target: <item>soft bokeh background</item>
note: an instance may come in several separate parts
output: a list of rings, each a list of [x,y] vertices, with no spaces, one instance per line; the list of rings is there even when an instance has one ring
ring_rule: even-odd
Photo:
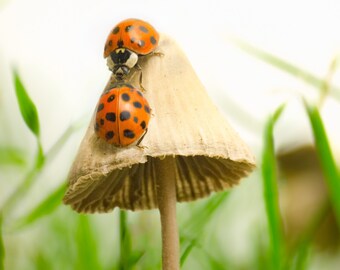
[[[312,86],[249,55],[230,42],[230,37],[237,37],[311,72],[322,78],[326,77],[332,60],[340,55],[340,2],[335,0],[321,1],[294,0],[280,1],[154,1],[26,0],[0,0],[0,145],[18,148],[27,162],[20,168],[8,166],[0,167],[0,204],[13,191],[32,164],[36,149],[36,140],[21,118],[14,91],[12,69],[16,68],[31,98],[37,106],[40,120],[42,145],[45,150],[49,150],[67,128],[74,122],[79,123],[80,127],[60,150],[55,159],[44,168],[33,187],[11,214],[13,220],[28,211],[65,179],[97,100],[110,74],[102,55],[103,47],[108,33],[117,22],[128,17],[140,18],[152,23],[159,31],[173,36],[186,53],[212,99],[252,149],[259,161],[262,144],[262,130],[267,117],[282,103],[287,102],[287,108],[275,131],[277,149],[281,151],[300,144],[311,143],[312,137],[308,121],[300,99],[302,95],[311,100],[317,100],[319,93]],[[216,256],[227,256],[232,265],[249,269],[243,261],[250,261],[255,255],[256,243],[266,242],[266,219],[263,206],[261,185],[258,170],[233,191],[206,231],[215,239],[213,243],[218,245]],[[57,213],[36,223],[23,231],[8,234],[5,238],[7,248],[6,263],[10,269],[35,269],[34,259],[40,256],[35,250],[45,249],[44,258],[50,258],[47,254],[68,249],[54,242],[64,236],[70,238],[69,261],[56,263],[55,269],[74,269],[81,266],[72,265],[72,254],[76,254],[76,245],[72,246],[72,236],[77,230],[77,214],[61,205]],[[110,270],[119,256],[117,242],[118,232],[117,211],[110,215],[94,215],[90,219],[102,267]],[[322,113],[335,156],[340,157],[339,103],[330,98],[325,101]],[[143,248],[144,235],[149,229],[149,222],[153,228],[159,228],[157,212],[151,211],[144,214],[129,214],[129,223],[134,234],[133,249]],[[337,269],[337,256],[320,255],[311,269],[319,269],[320,262],[327,261],[329,269]],[[193,251],[185,269],[210,269],[202,263],[194,263],[201,253]],[[186,216],[194,205],[179,205],[179,223],[185,227]],[[154,258],[159,263],[159,236],[155,236],[148,260]],[[57,220],[63,219],[64,215],[68,217],[70,230],[65,229]],[[340,85],[340,72],[335,72],[331,82],[335,85]]]

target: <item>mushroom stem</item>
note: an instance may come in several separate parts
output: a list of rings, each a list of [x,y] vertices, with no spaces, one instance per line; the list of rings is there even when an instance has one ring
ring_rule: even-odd
[[[157,198],[160,215],[162,230],[162,270],[179,270],[179,241],[177,224],[176,217],[176,200],[175,169],[174,158],[172,157],[166,157],[163,159],[155,159],[157,178]]]

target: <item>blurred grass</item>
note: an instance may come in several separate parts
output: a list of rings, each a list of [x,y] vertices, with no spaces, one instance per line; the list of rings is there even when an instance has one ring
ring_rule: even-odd
[[[125,270],[130,269],[134,262],[130,262],[131,252],[131,239],[130,232],[128,228],[128,224],[127,221],[128,215],[127,211],[121,210],[119,211],[120,227],[120,255],[119,264],[118,268],[121,270]]]
[[[75,268],[81,270],[85,270],[102,269],[103,268],[100,262],[98,252],[96,239],[96,235],[95,235],[91,225],[90,219],[87,215],[79,214],[78,217],[78,225],[76,235],[76,239],[78,255],[76,264],[77,268]]]
[[[321,107],[323,104],[327,96],[331,93],[332,87],[331,83],[334,76],[339,66],[339,62],[340,56],[335,56],[329,65],[327,73],[325,77],[325,83],[324,87],[320,89],[321,91],[320,95],[319,102],[318,106]]]
[[[13,73],[14,75],[14,82],[16,95],[20,111],[24,121],[29,128],[38,139],[39,139],[40,135],[40,126],[38,117],[38,113],[35,105],[32,101],[27,92],[18,73],[15,69]]]
[[[67,141],[74,132],[77,131],[82,124],[82,121],[78,121],[68,127],[65,131],[46,154],[44,155],[42,146],[40,140],[40,127],[39,120],[37,110],[35,105],[29,96],[26,89],[21,81],[18,73],[14,71],[15,90],[16,90],[17,99],[22,116],[26,124],[36,137],[37,141],[37,151],[34,164],[30,171],[26,175],[19,185],[9,197],[8,197],[1,210],[1,212],[6,211],[10,211],[25,193],[27,193],[33,185],[46,162],[53,159],[58,153],[62,148],[62,147]]]
[[[322,205],[301,236],[295,249],[289,254],[283,254],[285,252],[285,246],[283,242],[283,230],[281,222],[278,201],[278,194],[276,181],[276,163],[274,154],[273,135],[273,128],[276,121],[281,112],[283,107],[279,107],[273,117],[267,123],[265,131],[264,149],[262,153],[262,167],[264,184],[265,200],[269,225],[272,251],[271,256],[272,264],[270,269],[279,269],[283,267],[286,269],[303,270],[308,268],[308,251],[310,250],[315,233],[324,219],[328,209],[325,205]],[[294,76],[315,87],[320,92],[319,103],[320,108],[328,95],[340,101],[340,88],[333,85],[331,82],[334,75],[339,66],[339,56],[334,58],[330,64],[324,80],[309,72],[265,51],[257,48],[246,42],[236,38],[229,38],[234,44],[247,53],[273,66]],[[338,170],[330,149],[326,133],[320,115],[316,106],[305,105],[313,131],[315,143],[331,197],[332,204],[336,211],[338,226],[340,229],[340,179]]]
[[[196,247],[204,236],[204,231],[209,223],[212,219],[212,217],[226,200],[229,196],[229,192],[223,192],[216,195],[209,200],[203,205],[195,211],[193,212],[191,216],[196,218],[191,219],[185,224],[181,226],[180,233],[180,244],[181,250],[180,265],[182,266],[185,262],[194,247]]]
[[[325,203],[320,206],[318,210],[311,219],[309,223],[304,230],[292,252],[290,257],[293,258],[290,263],[291,263],[290,268],[292,270],[303,270],[307,269],[308,265],[308,259],[309,251],[312,245],[312,241],[313,241],[316,234],[322,223],[330,211],[330,204],[327,198]]]
[[[229,37],[229,40],[242,50],[251,55],[252,55],[268,64],[269,64],[296,77],[313,86],[323,94],[326,88],[328,93],[335,98],[340,101],[340,88],[335,86],[331,84],[329,80],[321,78],[307,71],[302,68],[295,65],[272,54],[258,48],[257,48],[249,43],[234,37]],[[335,59],[334,71],[337,65],[337,61]]]
[[[334,207],[336,217],[339,228],[340,226],[340,174],[339,174],[335,159],[334,159],[322,120],[319,111],[316,107],[311,105],[305,104],[308,115],[314,136],[314,140],[316,148],[320,161],[322,169],[328,189],[332,203]]]
[[[274,126],[281,114],[284,108],[283,104],[277,109],[272,117],[270,117],[266,125],[264,133],[264,146],[262,154],[262,172],[264,195],[268,223],[271,251],[270,250],[271,257],[271,269],[282,269],[283,266],[282,259],[284,255],[283,231],[279,207],[278,191],[276,169],[277,168],[276,163],[273,134]]]
[[[0,165],[4,165],[19,166],[23,167],[22,166],[26,165],[26,160],[25,160],[23,151],[14,147],[8,146],[3,146],[1,147],[0,148]]]
[[[19,75],[15,69],[13,72],[14,83],[17,100],[22,117],[27,126],[32,132],[36,138],[37,142],[37,151],[33,168],[27,173],[27,175],[20,185],[8,198],[2,207],[1,212],[5,211],[10,210],[13,205],[17,202],[22,195],[32,184],[38,171],[42,168],[45,159],[40,139],[40,126],[39,122],[38,113],[35,105],[29,96],[23,84]]]
[[[25,216],[18,219],[15,224],[14,227],[15,230],[23,229],[23,228],[33,224],[35,222],[54,211],[58,206],[60,206],[62,199],[66,190],[66,184],[63,182],[62,184],[49,194],[48,195],[44,200],[40,203]]]
[[[0,215],[0,270],[3,270],[4,268],[4,264],[5,250],[3,240],[3,218],[1,212]]]
[[[40,140],[40,128],[38,112],[35,105],[29,96],[27,91],[23,84],[19,75],[16,71],[13,71],[14,83],[17,100],[22,117],[28,128],[31,130],[37,141],[37,150],[32,168],[27,172],[24,178],[12,194],[10,194],[1,207],[0,214],[0,269],[4,269],[4,265],[5,247],[3,241],[3,229],[4,221],[21,200],[25,193],[27,193],[33,185],[39,174],[46,164],[44,152]],[[65,190],[65,183],[61,183],[63,184],[50,193],[30,212],[25,216],[14,222],[14,227],[10,227],[8,231],[18,230],[22,229],[54,211],[57,207],[61,205],[61,200]],[[5,165],[13,165],[20,166],[27,163],[21,150],[7,146],[0,149],[0,164]],[[53,160],[62,147],[67,141],[73,132],[77,130],[80,124],[75,123],[68,128],[51,148],[47,156],[48,160]],[[41,259],[44,257],[38,257]]]
[[[39,168],[43,166],[44,160],[44,152],[41,144],[40,135],[40,126],[38,114],[35,104],[33,103],[26,90],[17,71],[15,70],[13,71],[14,77],[14,82],[16,95],[20,111],[23,118],[27,126],[32,132],[36,138],[38,147],[36,157],[36,167]]]
[[[36,236],[37,240],[35,244],[35,250],[29,254],[27,254],[31,267],[24,265],[26,269],[36,269],[38,264],[42,270],[48,269],[49,270],[57,270],[61,269],[66,270],[71,270],[78,269],[78,262],[79,256],[78,246],[79,228],[79,222],[78,215],[75,215],[71,210],[64,207],[60,207],[50,214],[49,214],[48,218],[42,219],[26,230],[27,234],[33,229],[33,230],[38,228],[38,235]],[[92,246],[92,249],[98,250],[98,243],[94,243],[97,245]],[[24,269],[22,268],[16,267],[19,269]]]

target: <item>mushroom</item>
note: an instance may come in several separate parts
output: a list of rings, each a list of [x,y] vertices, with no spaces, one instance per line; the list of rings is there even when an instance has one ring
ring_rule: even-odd
[[[255,166],[254,158],[247,146],[225,120],[211,101],[185,55],[174,41],[162,34],[158,49],[164,56],[149,56],[139,59],[143,74],[143,85],[146,90],[145,95],[152,109],[152,115],[147,133],[139,146],[133,146],[118,148],[108,144],[94,134],[94,115],[69,173],[69,185],[63,201],[78,212],[90,213],[111,211],[116,207],[133,211],[158,208],[161,216],[163,252],[163,269],[179,269],[179,252],[178,231],[176,221],[176,203],[196,200],[207,196],[213,192],[222,191],[238,183],[240,179],[252,171]],[[139,71],[132,73],[129,82],[138,87]],[[107,89],[115,82],[112,76],[106,88]]]

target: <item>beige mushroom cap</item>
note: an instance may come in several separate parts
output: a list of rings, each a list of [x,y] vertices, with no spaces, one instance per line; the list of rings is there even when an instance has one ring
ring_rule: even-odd
[[[81,144],[76,158],[70,171],[68,189],[64,198],[64,203],[69,205],[78,212],[109,212],[115,207],[134,210],[150,209],[157,208],[155,158],[162,158],[166,156],[173,156],[175,161],[175,177],[177,198],[177,202],[190,201],[205,197],[212,193],[224,190],[238,183],[240,179],[252,171],[255,165],[253,156],[246,145],[224,119],[212,102],[183,52],[171,38],[161,35],[158,51],[163,53],[163,56],[149,56],[142,58],[140,64],[143,74],[143,85],[147,91],[145,95],[152,109],[152,115],[149,125],[148,132],[141,143],[141,147],[133,146],[118,148],[108,144],[94,134],[94,115],[84,138]],[[139,71],[132,73],[131,83],[139,88]],[[107,87],[114,82],[112,77]]]

